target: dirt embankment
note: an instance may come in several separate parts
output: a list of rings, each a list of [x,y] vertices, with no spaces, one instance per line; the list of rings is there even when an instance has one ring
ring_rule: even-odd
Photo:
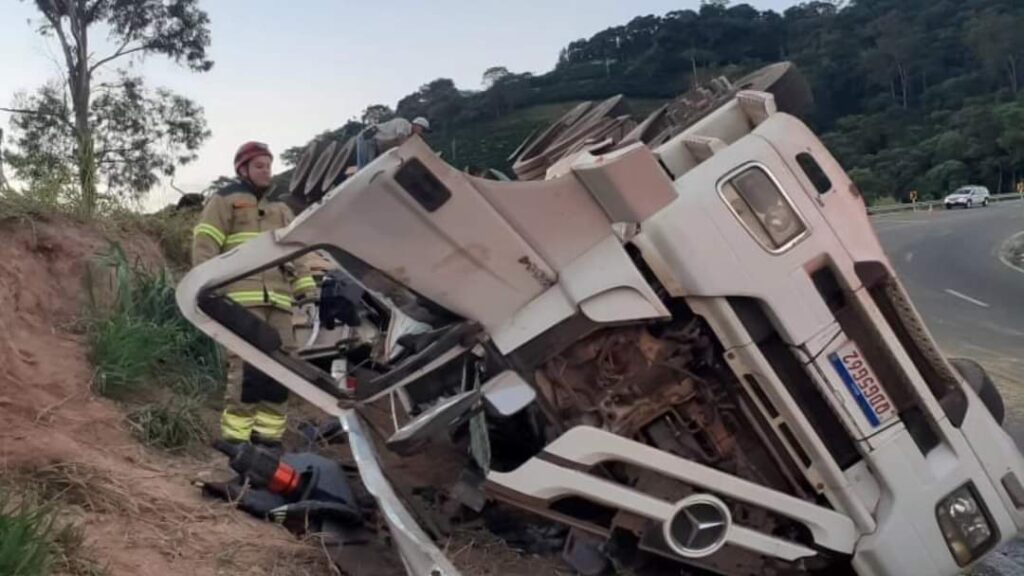
[[[85,551],[111,576],[175,574],[214,575],[275,575],[330,574],[318,551],[271,524],[261,523],[220,504],[201,500],[190,480],[210,465],[184,457],[169,457],[144,448],[133,439],[116,404],[91,393],[93,370],[88,359],[86,337],[77,326],[89,294],[87,276],[102,299],[105,281],[99,267],[89,264],[112,240],[121,244],[130,256],[148,264],[161,263],[159,245],[142,234],[100,232],[69,220],[42,221],[0,222],[0,423],[0,474],[7,483],[26,486],[54,502],[61,520],[79,523],[85,531]]]

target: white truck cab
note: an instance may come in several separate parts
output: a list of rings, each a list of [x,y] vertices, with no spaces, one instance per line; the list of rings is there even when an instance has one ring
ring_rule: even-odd
[[[178,286],[178,303],[186,317],[206,333],[329,414],[343,420],[366,487],[375,495],[410,574],[453,575],[458,572],[420,528],[383,476],[360,406],[398,395],[403,423],[382,448],[405,454],[429,449],[429,440],[465,443],[467,458],[449,465],[474,469],[488,498],[520,507],[631,552],[614,561],[649,555],[723,574],[955,575],[1024,528],[1024,458],[1000,425],[1001,413],[978,398],[978,377],[966,377],[939,352],[878,242],[857,189],[816,136],[799,119],[777,111],[771,93],[744,91],[655,150],[639,143],[562,162],[543,181],[501,182],[473,178],[447,165],[417,138],[383,155],[301,214],[288,228],[268,233],[191,271]],[[313,250],[331,255],[358,278],[370,271],[415,301],[413,316],[431,329],[406,342],[407,354],[358,375],[355,393],[337,388],[327,374],[285,355],[266,328],[217,293],[221,285]],[[453,440],[443,432],[454,427],[469,431]]]

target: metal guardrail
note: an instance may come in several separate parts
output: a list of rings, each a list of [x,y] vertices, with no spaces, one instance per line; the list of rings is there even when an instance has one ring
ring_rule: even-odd
[[[914,211],[926,211],[931,210],[937,207],[941,208],[945,206],[943,200],[935,200],[930,201],[882,206],[868,207],[868,214],[872,215]],[[989,201],[993,203],[1020,200],[1024,200],[1024,194],[1012,193],[1007,194],[990,195]]]

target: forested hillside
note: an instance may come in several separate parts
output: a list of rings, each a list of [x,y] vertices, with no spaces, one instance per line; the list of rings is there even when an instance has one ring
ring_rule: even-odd
[[[637,17],[630,22],[567,44],[552,71],[539,75],[516,73],[498,65],[484,72],[485,91],[463,91],[447,79],[436,79],[400,100],[394,110],[384,105],[370,106],[362,118],[330,134],[352,134],[362,122],[379,120],[396,113],[408,118],[425,114],[437,128],[430,142],[457,165],[485,163],[500,168],[523,134],[554,116],[567,102],[604,97],[618,93],[646,101],[638,112],[649,109],[652,100],[670,98],[719,74],[735,75],[784,58],[796,62],[812,84],[818,105],[809,119],[872,200],[902,199],[914,188],[924,197],[936,197],[963,183],[983,183],[994,191],[1011,191],[1018,178],[1024,178],[1024,96],[1020,94],[1024,62],[1024,3],[1019,0],[871,0],[807,2],[778,13],[720,1],[705,2],[700,9]]]

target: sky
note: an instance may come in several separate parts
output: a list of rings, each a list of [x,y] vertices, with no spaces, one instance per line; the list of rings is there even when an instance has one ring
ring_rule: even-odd
[[[231,160],[237,145],[248,140],[266,141],[275,152],[305,143],[318,133],[338,127],[373,103],[395,106],[397,100],[437,77],[452,78],[460,89],[480,89],[483,70],[500,64],[515,72],[543,73],[553,68],[560,49],[573,40],[588,37],[608,27],[627,23],[635,16],[699,7],[699,0],[520,0],[514,3],[496,0],[382,0],[358,2],[347,0],[199,0],[211,19],[212,45],[207,53],[216,64],[209,73],[193,73],[156,56],[133,64],[151,87],[165,86],[202,104],[212,136],[199,152],[198,160],[179,169],[173,184],[186,192],[201,192],[215,177],[232,173]],[[9,105],[16,91],[28,91],[58,75],[59,45],[35,33],[38,15],[31,1],[0,0],[0,106]],[[151,193],[144,206],[153,210],[176,200],[178,193],[165,181]],[[782,11],[796,0],[747,0],[756,8]],[[97,54],[103,54],[102,38],[93,39]],[[8,126],[9,115],[0,111],[0,126]]]

